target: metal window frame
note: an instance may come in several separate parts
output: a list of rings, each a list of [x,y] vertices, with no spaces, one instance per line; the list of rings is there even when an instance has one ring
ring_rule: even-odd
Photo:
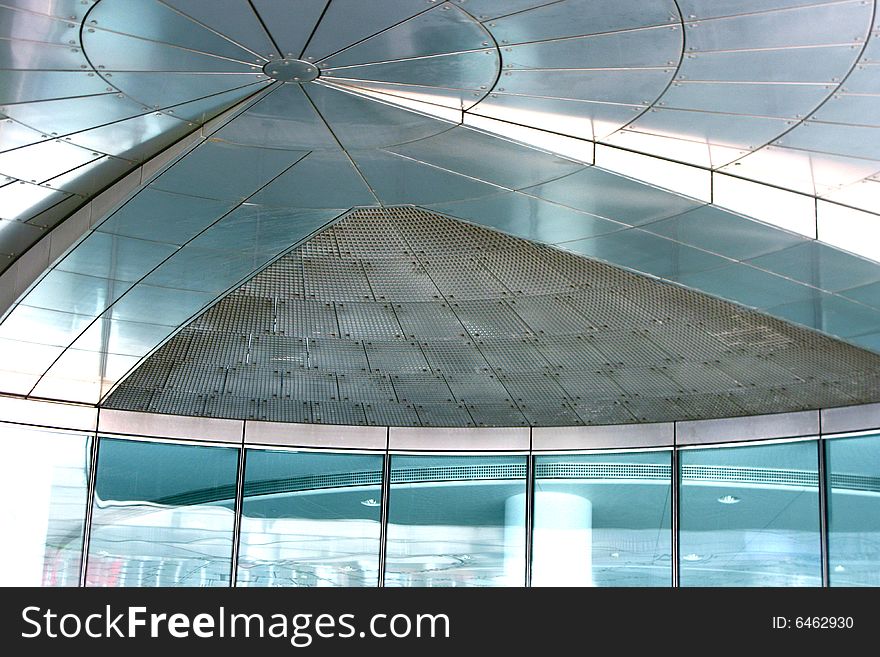
[[[830,586],[828,543],[829,533],[827,440],[880,436],[880,404],[773,415],[690,422],[661,423],[649,429],[650,437],[644,438],[646,425],[616,425],[607,427],[511,428],[480,434],[483,429],[466,429],[450,443],[430,446],[424,439],[445,436],[449,431],[405,428],[406,433],[424,431],[425,435],[392,442],[392,434],[401,428],[330,425],[313,432],[313,425],[272,423],[271,433],[282,432],[290,438],[265,440],[265,423],[102,410],[79,404],[52,404],[53,414],[47,419],[43,413],[48,402],[0,395],[0,409],[13,408],[10,417],[0,418],[0,425],[18,426],[86,436],[90,440],[86,504],[78,586],[86,587],[99,450],[103,439],[228,448],[238,450],[230,587],[236,587],[237,556],[240,549],[242,496],[247,449],[296,452],[383,455],[381,496],[378,587],[384,587],[385,579],[392,456],[526,456],[525,586],[531,586],[532,551],[536,457],[542,456],[669,451],[671,460],[671,530],[672,534],[671,587],[680,587],[680,511],[681,475],[680,452],[689,450],[743,447],[810,441],[817,442],[822,587]],[[818,425],[812,433],[796,431],[784,436],[785,427],[810,427],[814,417]],[[330,444],[325,436],[332,433],[341,437],[344,444]],[[516,432],[517,436],[504,447],[503,431]],[[551,431],[563,436],[564,440],[544,441]],[[618,436],[621,444],[611,444],[610,436]],[[716,441],[717,432],[726,437],[724,442]],[[358,433],[368,433],[368,439],[359,440]],[[672,441],[665,435],[671,430]]]

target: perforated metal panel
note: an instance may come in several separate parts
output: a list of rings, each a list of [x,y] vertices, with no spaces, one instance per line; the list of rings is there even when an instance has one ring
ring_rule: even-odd
[[[360,210],[278,260],[192,322],[150,357],[108,398],[108,407],[169,413],[294,422],[404,426],[550,426],[668,421],[782,412],[880,401],[880,356],[723,301],[597,262],[410,207]]]

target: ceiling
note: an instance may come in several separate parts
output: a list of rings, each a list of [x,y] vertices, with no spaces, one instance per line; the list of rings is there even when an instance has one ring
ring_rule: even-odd
[[[144,0],[135,6],[120,0],[5,0],[0,3],[0,115],[0,255],[8,268],[67,225],[67,218],[122,176],[190,133],[200,139],[148,176],[118,212],[96,217],[70,252],[39,267],[21,265],[29,287],[5,313],[0,328],[0,392],[96,404],[181,326],[285,252],[324,230],[352,208],[413,205],[705,292],[875,351],[880,350],[880,282],[877,175],[880,167],[875,5],[871,2],[654,0],[650,3],[573,0],[542,1],[314,0]],[[169,302],[166,313],[153,312],[158,299]]]
[[[357,425],[426,426],[532,426],[652,422],[781,412],[880,401],[880,356],[724,301],[559,250],[413,208],[355,211],[269,266],[188,325],[143,362],[104,402],[106,407],[198,416]],[[154,305],[152,311],[161,315],[165,306]]]

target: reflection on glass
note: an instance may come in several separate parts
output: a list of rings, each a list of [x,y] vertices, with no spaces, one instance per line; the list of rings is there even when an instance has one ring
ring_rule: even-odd
[[[79,582],[84,523],[86,513],[90,440],[86,435],[64,433],[0,423],[0,437],[3,441],[4,453],[0,490],[4,503],[0,509],[0,524],[7,532],[5,540],[0,541],[0,560],[4,565],[0,579],[1,586],[78,586]]]
[[[381,491],[383,456],[375,455],[289,452],[249,449],[247,453],[243,494],[238,579],[238,586],[378,586]]]
[[[868,436],[829,440],[826,445],[829,496],[828,500],[829,508],[829,577],[831,586],[880,586],[880,434]]]
[[[385,586],[523,586],[525,581],[525,532],[526,458],[519,456],[460,457],[456,456],[392,456],[390,479]]]
[[[821,582],[818,488],[818,464],[817,441],[807,441],[783,444],[709,449],[683,450],[681,456],[680,533],[681,586],[818,586]]]
[[[228,586],[230,579],[238,450],[233,448],[144,442],[102,438],[99,445],[95,493],[86,577],[88,586]]]
[[[671,452],[646,452],[609,454],[536,456],[532,573],[532,586],[670,586],[672,582],[671,537]]]

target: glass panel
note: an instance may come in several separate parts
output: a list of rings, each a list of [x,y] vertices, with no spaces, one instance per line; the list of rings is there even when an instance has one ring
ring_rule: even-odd
[[[498,187],[482,182],[383,151],[355,151],[350,154],[371,187],[382,201],[389,204],[426,204],[477,198],[494,194],[502,190]]]
[[[185,247],[188,252],[193,249],[199,251],[203,249],[220,251],[225,253],[247,251],[260,255],[273,255],[291,247],[315,231],[323,227],[342,212],[339,210],[318,210],[270,209],[254,205],[244,205],[229,214]]]
[[[801,244],[748,261],[755,266],[800,281],[824,290],[837,291],[880,281],[880,264],[867,260],[813,240],[808,240]]]
[[[341,78],[349,80],[364,80],[391,83],[474,90],[489,88],[495,81],[500,63],[496,52],[492,50],[432,56],[428,58],[327,69],[322,69],[321,75],[330,79]]]
[[[663,94],[664,105],[671,108],[774,117],[799,118],[808,113],[828,97],[829,92],[825,85],[807,84],[757,84],[745,83],[741,84],[726,82],[682,81],[674,84]]]
[[[178,327],[207,304],[214,300],[215,296],[209,293],[158,287],[140,283],[133,288],[112,306],[111,317],[116,320],[141,321],[150,320],[167,326]]]
[[[712,201],[711,184],[711,171],[613,147],[597,144],[595,150],[595,164],[603,169],[634,178],[652,185],[694,198],[708,203]]]
[[[399,24],[360,43],[355,44],[321,63],[323,68],[385,61],[478,49],[489,44],[490,38],[489,33],[466,13],[453,5],[436,7]]]
[[[75,314],[97,316],[130,287],[130,283],[66,272],[52,269],[24,298],[27,304],[35,307],[56,310]]]
[[[230,578],[238,450],[234,448],[142,442],[103,438],[100,442],[87,571],[87,586],[228,586]]]
[[[5,70],[0,72],[0,104],[22,103],[64,98],[70,96],[82,96],[106,93],[108,89],[105,81],[98,76],[90,75],[85,71],[41,71]]]
[[[458,127],[435,136],[390,148],[393,152],[449,170],[458,172],[513,189],[517,189],[542,183],[574,172],[584,167],[581,163],[575,162],[492,135],[466,127]],[[474,157],[474,153],[479,153],[480,157]]]
[[[812,238],[816,237],[816,225],[815,202],[812,197],[725,175],[713,175],[713,203],[778,227]],[[785,162],[777,162],[777,166],[785,166]]]
[[[97,227],[97,231],[181,245],[191,239],[230,210],[234,204],[230,202],[209,200],[180,194],[169,193],[148,186]]]
[[[880,221],[876,215],[863,212],[824,201],[817,201],[818,236],[821,241],[880,262]],[[880,182],[866,181],[861,186],[871,186],[870,194],[874,203],[880,202]]]
[[[825,443],[828,475],[828,514],[829,574],[831,586],[880,586],[880,484],[880,434],[843,439],[830,440]]]
[[[863,40],[871,21],[872,8],[857,1],[845,3],[835,3],[778,11],[760,12],[727,18],[711,19],[697,23],[697,29],[687,29],[689,49],[699,51],[785,48],[789,46],[839,44],[841,40]],[[857,50],[852,55],[857,58]]]
[[[386,29],[425,10],[427,3],[417,2],[410,0],[373,0],[366,2],[359,0],[336,0],[327,7],[316,30],[308,42],[308,49],[303,53],[310,58],[319,59],[326,57],[347,46]]]
[[[597,215],[632,225],[639,225],[687,211],[702,204],[696,201],[613,173],[591,167],[563,178],[527,189],[527,193]]]
[[[681,451],[680,544],[682,586],[819,586],[821,581],[818,492],[818,458],[816,441],[781,444]]]
[[[766,312],[781,318],[815,328],[826,333],[847,338],[875,332],[880,323],[880,314],[876,310],[834,294],[817,291],[808,300],[777,305],[769,308]],[[852,338],[851,342],[859,344],[858,338]]]
[[[155,72],[128,71],[112,73],[112,84],[138,101],[154,108],[165,107],[191,101],[195,98],[199,98],[222,93],[252,84],[256,77],[251,73],[207,74],[197,74],[185,72]],[[242,96],[247,95],[245,91]]]
[[[429,207],[454,217],[497,229],[516,236],[536,241],[551,243],[568,241],[610,233],[623,229],[624,225],[540,199],[513,192],[507,192],[494,196],[465,202],[440,204]]]
[[[524,69],[505,72],[502,82],[505,93],[541,97],[555,97],[621,104],[646,104],[662,94],[670,79],[672,72],[668,69],[611,69],[594,71],[572,70],[542,70]]]
[[[752,82],[823,82],[830,83],[848,73],[858,52],[847,45],[760,50],[743,50],[691,53],[681,62],[681,77],[691,80],[737,81]]]
[[[236,103],[243,100],[252,94],[263,93],[267,87],[268,78],[258,78],[258,82],[232,90],[174,106],[169,112],[181,119],[198,123],[205,123],[211,118],[230,108]]]
[[[461,457],[457,456],[393,456],[391,462],[391,486],[388,516],[385,586],[523,586],[525,578],[525,494],[526,457],[517,456]]]
[[[805,241],[801,237],[738,214],[707,205],[677,216],[644,226],[644,230],[671,238],[683,243],[739,260],[756,257],[768,253],[781,250]]]
[[[58,270],[91,276],[129,282],[137,281],[177,249],[177,247],[165,243],[148,241],[100,232],[93,232],[72,251],[56,266]]]
[[[730,263],[730,261],[697,249],[635,229],[631,229],[589,239],[563,243],[558,246],[567,250],[655,276],[677,280],[684,275],[720,268]]]
[[[302,86],[297,84],[285,84],[266,94],[263,98],[211,136],[215,138],[239,144],[297,150],[338,149],[339,145],[304,92]]]
[[[299,57],[301,52],[327,4],[326,0],[253,0],[252,4],[265,24],[272,26],[272,36],[274,40],[282,50],[282,54],[291,57]],[[212,6],[210,12],[215,13]]]
[[[41,131],[45,134],[63,135],[143,114],[146,108],[118,94],[107,94],[20,104],[7,106],[4,113],[10,117],[28,126]]]
[[[702,272],[682,275],[676,280],[685,285],[750,307],[761,308],[778,305],[780,301],[791,302],[810,302],[819,292],[813,288],[794,282],[789,279],[739,263],[728,266]]]
[[[83,45],[87,52],[104,53],[107,61],[105,65],[104,58],[95,63],[106,66],[108,70],[135,71],[154,70],[171,71],[208,72],[222,73],[227,72],[259,72],[259,66],[181,48],[118,33],[97,30],[83,34]],[[248,54],[242,51],[243,59],[248,59]]]
[[[144,39],[172,44],[186,50],[208,53],[240,60],[250,61],[253,57],[251,53],[243,50],[224,38],[212,32],[167,6],[155,0],[142,0],[138,4],[120,12],[111,5],[98,3],[88,17],[101,27],[100,28],[119,33],[135,35]],[[241,12],[248,16],[250,12],[242,6]]]
[[[532,586],[670,586],[672,582],[671,509],[671,454],[666,451],[645,453],[544,456],[536,457],[532,576]]]
[[[303,453],[251,449],[247,451],[242,508],[238,585],[255,587],[272,586],[374,586],[378,584],[381,490],[383,459],[382,455],[366,455]]]
[[[79,582],[84,524],[86,511],[91,439],[87,435],[69,434],[0,423],[0,433],[4,446],[3,472],[0,478],[0,494],[6,502],[0,511],[0,520],[9,540],[0,541],[0,558],[6,566],[0,576],[0,586],[78,586]]]
[[[605,137],[633,119],[644,107],[640,106],[597,103],[565,99],[509,95],[495,92],[485,99],[474,110],[478,115],[539,128],[548,125],[553,125],[558,132],[576,137],[589,139]]]
[[[93,152],[62,141],[45,141],[39,143],[3,153],[0,157],[0,172],[17,178],[35,183],[40,183],[101,157],[99,153]]]
[[[166,191],[219,200],[233,200],[242,199],[252,194],[302,157],[304,153],[286,150],[250,147],[207,141],[194,149],[152,183],[152,187]]]
[[[264,56],[273,56],[274,48],[266,32],[255,13],[251,9],[251,5],[241,0],[213,0],[209,5],[199,0],[166,0],[166,3],[215,30],[244,47]],[[301,21],[304,0],[297,0],[297,11],[293,12]],[[278,0],[274,0],[271,4],[281,4]]]
[[[650,134],[690,140],[700,143],[717,144],[733,148],[751,150],[774,139],[788,129],[788,123],[785,119],[692,111],[687,110],[654,108],[649,112],[641,115],[630,124],[628,128]]]
[[[641,3],[631,5],[626,3],[598,3],[591,0],[572,0],[565,2],[557,2],[502,18],[494,22],[492,32],[499,42],[513,44],[561,37],[576,36],[639,28],[652,25],[663,25],[679,20],[679,15],[673,15],[674,6],[671,2]]]
[[[374,99],[369,99],[317,83],[308,86],[308,94],[317,109],[332,128],[335,136],[344,148],[349,149],[381,147],[415,140],[450,129],[452,124]]]
[[[69,313],[30,307],[20,303],[8,316],[0,327],[0,337],[14,341],[23,341],[56,346],[67,346],[94,320],[94,316],[73,314]]]
[[[667,66],[678,59],[681,48],[682,32],[664,26],[614,33],[600,34],[586,37],[547,41],[513,46],[505,48],[503,57],[505,68],[522,69],[564,69],[579,68],[589,61],[589,68],[610,68]]]
[[[376,200],[362,178],[352,165],[351,161],[345,153],[339,150],[326,152],[312,152],[250,199],[254,203],[277,207],[296,208],[347,208],[359,205],[375,205]]]
[[[48,136],[25,126],[8,118],[0,119],[0,151],[5,152],[12,149],[29,144],[38,142],[47,138]]]
[[[817,151],[844,156],[877,160],[880,159],[877,137],[878,127],[862,125],[850,125],[807,121],[797,126],[776,141],[775,144],[801,150]]]

